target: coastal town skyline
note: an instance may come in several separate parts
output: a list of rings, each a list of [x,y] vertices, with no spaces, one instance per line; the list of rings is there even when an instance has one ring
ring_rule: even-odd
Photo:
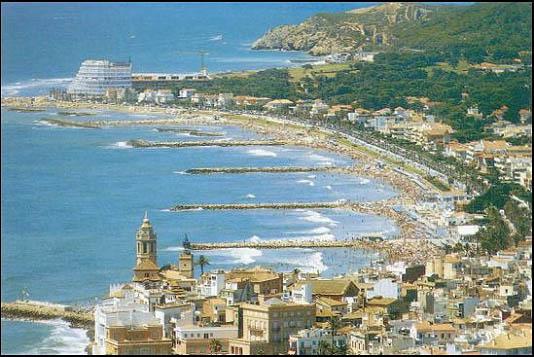
[[[209,10],[199,3],[135,4],[2,4],[2,354],[227,354],[231,355],[438,354],[532,354],[532,64],[532,4],[520,3],[392,3],[345,3],[215,4]]]

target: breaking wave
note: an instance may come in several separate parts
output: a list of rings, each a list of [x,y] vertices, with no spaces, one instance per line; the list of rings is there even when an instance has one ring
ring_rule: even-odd
[[[85,349],[90,342],[85,330],[76,328],[70,328],[67,322],[57,319],[59,320],[41,321],[37,323],[42,323],[53,326],[49,335],[41,341],[36,341],[33,348],[23,353],[23,354],[34,355],[50,354],[69,355],[82,355],[86,354]]]
[[[255,235],[252,236],[247,240],[254,243],[257,243],[263,241],[259,236]]]
[[[275,157],[278,155],[274,152],[263,149],[250,149],[252,150],[248,150],[247,153],[254,156],[263,157]]]
[[[257,258],[263,255],[262,251],[254,248],[225,248],[214,251],[208,251],[204,252],[204,255],[211,255],[221,257],[224,259],[221,263],[230,264],[251,264],[257,261]]]
[[[33,79],[25,81],[18,82],[1,86],[1,97],[10,96],[21,96],[19,95],[27,96],[41,94],[46,94],[51,88],[55,88],[59,87],[66,88],[68,84],[72,81],[72,78],[53,78],[49,79]]]
[[[313,181],[309,180],[303,180],[305,179],[296,181],[298,183],[308,184],[310,186],[315,186],[315,183]]]
[[[370,180],[365,178],[360,178],[359,183],[359,184],[364,185],[366,185],[370,183]]]
[[[120,141],[115,143],[114,143],[108,146],[107,147],[107,148],[116,149],[129,149],[134,147],[130,145],[125,141]]]
[[[327,224],[331,226],[336,226],[338,222],[327,217],[322,215],[321,213],[313,211],[304,211],[304,212],[303,216],[298,219],[302,220],[315,223],[322,223]]]
[[[331,231],[331,229],[327,227],[323,226],[316,228],[307,231],[307,233],[316,234],[323,234],[330,233]]]
[[[183,251],[184,249],[183,247],[177,246],[176,247],[170,246],[172,247],[168,247],[163,250],[165,251],[169,251],[174,252],[179,251]]]

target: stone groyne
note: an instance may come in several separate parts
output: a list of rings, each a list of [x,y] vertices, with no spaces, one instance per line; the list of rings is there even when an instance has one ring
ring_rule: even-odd
[[[64,118],[42,118],[39,122],[65,127],[80,127],[95,128],[116,127],[139,126],[148,125],[146,126],[163,125],[180,125],[184,124],[184,121],[172,119],[156,119],[134,120],[95,120],[87,121],[71,120]]]
[[[376,247],[378,243],[383,240],[383,236],[379,233],[374,236],[371,235],[352,240],[337,240],[331,241],[309,240],[281,240],[259,241],[225,242],[201,243],[191,243],[190,247],[193,250],[212,250],[217,249],[240,248],[269,249],[303,248],[337,248],[344,247],[364,249],[371,248],[371,246]]]
[[[220,132],[203,131],[201,130],[194,129],[176,128],[157,128],[155,129],[159,132],[168,132],[180,134],[187,134],[191,136],[196,136],[200,137],[204,136],[209,137],[217,137],[224,136],[224,134]]]
[[[382,257],[390,262],[401,261],[418,264],[424,264],[433,257],[444,254],[441,249],[429,241],[424,239],[382,239],[382,235],[378,234],[376,236],[360,237],[348,240],[330,241],[301,241],[291,240],[253,241],[231,242],[191,243],[190,248],[194,250],[230,249],[241,248],[270,249],[305,248],[348,248],[374,251],[379,253]]]
[[[135,148],[147,148],[156,147],[177,148],[190,147],[213,146],[227,147],[238,146],[279,146],[288,144],[289,142],[281,140],[244,140],[235,141],[237,140],[219,141],[182,141],[160,142],[141,140],[135,139],[137,140],[129,140],[127,144]]]
[[[61,116],[93,116],[97,114],[95,113],[87,112],[69,111],[58,111],[58,113],[57,114]]]
[[[230,173],[238,173],[236,174],[245,173],[289,173],[312,172],[325,172],[342,171],[342,169],[334,166],[314,167],[291,167],[285,166],[287,167],[224,167],[202,168],[192,168],[185,171],[186,173],[191,174],[216,174],[221,173],[225,174]]]
[[[39,120],[43,123],[44,123],[56,126],[65,127],[84,128],[95,129],[99,129],[102,127],[96,123],[92,122],[72,121],[63,120],[63,119],[46,118],[46,119]]]
[[[332,208],[349,207],[346,201],[335,201],[333,202],[300,202],[278,203],[241,203],[219,204],[182,204],[176,205],[169,209],[171,211],[204,210],[240,210],[263,209],[305,209],[328,208]]]
[[[22,301],[18,300],[13,302],[1,302],[1,315],[3,318],[18,319],[34,321],[44,320],[61,319],[69,323],[71,327],[77,328],[90,329],[94,329],[94,318],[92,312],[88,310],[76,310],[71,307],[39,302]]]

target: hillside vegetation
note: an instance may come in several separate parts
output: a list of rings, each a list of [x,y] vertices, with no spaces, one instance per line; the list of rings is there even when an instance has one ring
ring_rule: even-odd
[[[317,14],[300,24],[279,26],[271,30],[253,44],[253,49],[272,49],[309,51],[312,55],[322,55],[339,52],[353,52],[360,49],[369,50],[381,50],[407,48],[442,53],[446,60],[458,60],[461,56],[473,61],[491,60],[502,61],[520,57],[530,58],[532,39],[532,3],[483,3],[466,6],[450,6],[426,5],[411,3],[388,3],[378,6],[339,13]]]

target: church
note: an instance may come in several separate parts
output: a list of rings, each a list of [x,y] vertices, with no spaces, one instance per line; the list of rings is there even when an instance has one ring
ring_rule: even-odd
[[[133,270],[134,274],[132,281],[137,282],[158,282],[162,280],[160,274],[160,268],[157,262],[157,237],[149,220],[146,212],[142,223],[136,234],[136,264]],[[187,248],[179,257],[178,272],[183,276],[187,278],[193,278],[194,272],[194,267],[193,256]]]

